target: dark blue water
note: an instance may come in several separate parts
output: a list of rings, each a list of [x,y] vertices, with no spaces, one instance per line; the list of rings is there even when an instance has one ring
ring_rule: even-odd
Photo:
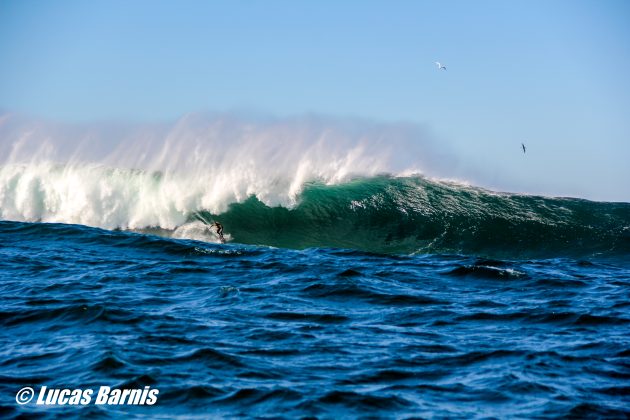
[[[487,259],[470,255],[387,255],[327,248],[294,250],[234,244],[221,245],[60,224],[0,222],[0,417],[114,417],[135,418],[180,416],[286,418],[314,417],[453,418],[628,418],[630,411],[630,260],[623,255],[577,258]],[[151,406],[124,406],[47,407],[15,404],[16,392],[27,385],[37,390],[43,385],[54,388],[141,388],[145,386],[159,389],[158,402]]]

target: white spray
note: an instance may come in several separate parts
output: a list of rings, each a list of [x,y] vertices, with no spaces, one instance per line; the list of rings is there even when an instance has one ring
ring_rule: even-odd
[[[295,206],[305,182],[315,181],[331,184],[343,182],[354,176],[371,176],[382,173],[396,174],[434,170],[438,159],[444,167],[444,156],[438,153],[421,127],[405,124],[380,124],[358,120],[343,120],[311,116],[291,119],[245,118],[228,115],[209,116],[189,115],[172,124],[88,124],[64,125],[30,120],[9,114],[0,116],[0,219],[8,220],[74,223],[105,228],[138,229],[153,227],[198,231],[181,227],[193,213],[203,210],[216,214],[226,211],[230,203],[241,202],[253,195],[269,206]]]

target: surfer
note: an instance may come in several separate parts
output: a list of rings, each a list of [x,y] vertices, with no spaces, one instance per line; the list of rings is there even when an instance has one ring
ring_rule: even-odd
[[[216,232],[219,237],[221,243],[225,243],[225,240],[223,234],[223,226],[218,222],[213,222],[210,226],[210,227],[214,227],[216,228]]]

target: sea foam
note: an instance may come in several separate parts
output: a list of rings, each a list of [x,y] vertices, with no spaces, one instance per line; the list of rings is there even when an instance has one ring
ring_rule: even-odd
[[[0,120],[0,219],[10,220],[73,223],[105,228],[137,229],[156,227],[172,230],[183,225],[193,213],[203,210],[216,215],[226,211],[230,204],[242,202],[253,195],[268,206],[295,207],[305,184],[315,181],[327,184],[342,183],[356,176],[371,176],[382,173],[417,173],[435,169],[435,162],[445,160],[422,127],[406,124],[379,124],[367,121],[331,119],[317,116],[279,119],[255,117],[245,118],[232,115],[188,115],[173,123],[137,124],[59,124],[4,114]]]

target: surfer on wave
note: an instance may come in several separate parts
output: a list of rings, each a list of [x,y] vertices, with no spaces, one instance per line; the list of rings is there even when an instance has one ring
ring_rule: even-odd
[[[223,234],[223,226],[218,222],[213,222],[210,226],[210,227],[214,227],[216,228],[216,232],[219,237],[221,243],[225,243],[225,240]]]

